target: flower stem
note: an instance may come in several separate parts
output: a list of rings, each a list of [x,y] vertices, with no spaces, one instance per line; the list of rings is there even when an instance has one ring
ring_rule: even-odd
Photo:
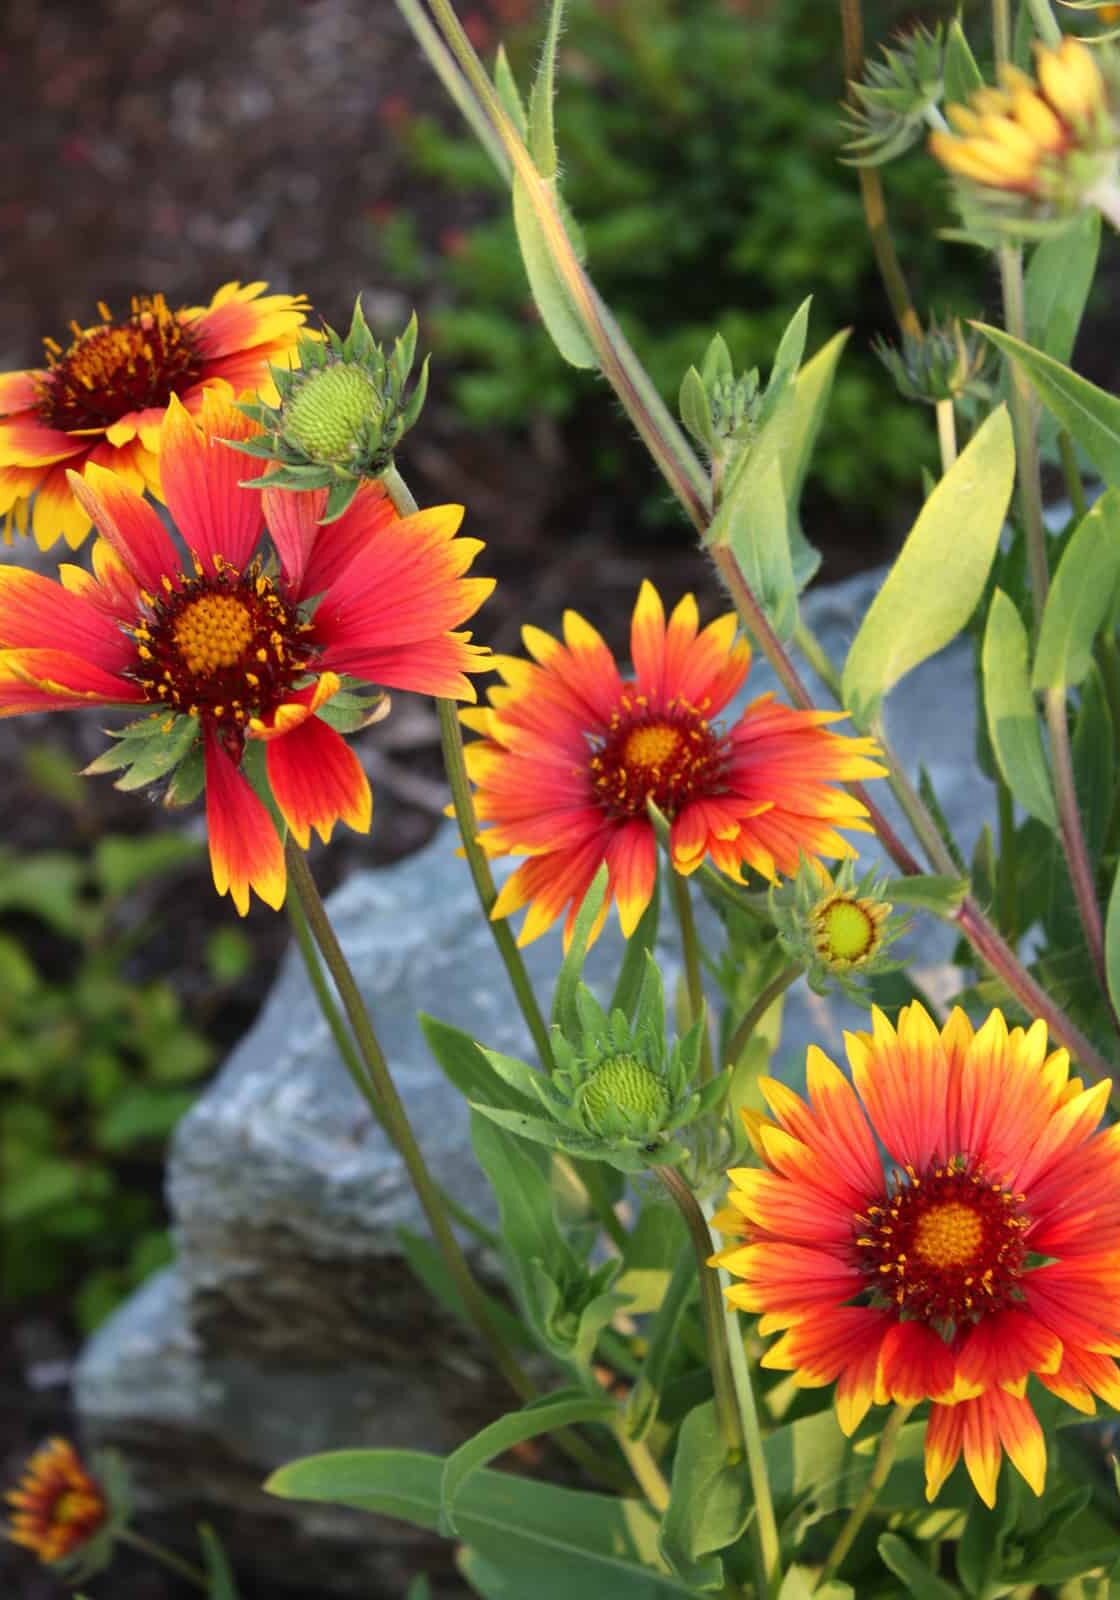
[[[652,1509],[662,1514],[668,1506],[670,1495],[669,1485],[652,1454],[646,1441],[632,1439],[621,1416],[613,1430],[618,1443],[629,1464],[635,1479]]]
[[[946,473],[957,459],[957,442],[955,421],[954,404],[950,397],[936,402],[936,418],[941,462],[942,474]]]
[[[702,1023],[701,1048],[699,1067],[700,1082],[709,1082],[715,1073],[706,1001],[703,988],[700,945],[695,922],[690,885],[687,878],[670,866],[670,886],[681,937],[690,1015],[689,1024]]]
[[[523,1401],[533,1397],[534,1386],[495,1328],[482,1294],[449,1223],[436,1188],[414,1134],[352,972],[333,929],[302,850],[289,839],[285,847],[289,878],[318,949],[339,993],[387,1134],[402,1158],[450,1278],[500,1371]]]
[[[736,1309],[722,1296],[733,1385],[735,1389],[751,1478],[765,1579],[771,1592],[776,1595],[781,1586],[780,1544],[754,1389],[746,1357]]]
[[[803,973],[805,969],[800,963],[794,961],[778,972],[757,996],[734,1030],[724,1052],[725,1063],[729,1071],[737,1064],[756,1028],[774,1004]]]
[[[114,1529],[114,1539],[151,1558],[204,1592],[209,1593],[210,1586],[208,1578],[201,1570],[156,1542],[136,1532],[130,1526]]]
[[[868,1515],[873,1508],[878,1494],[886,1482],[895,1459],[901,1430],[913,1409],[911,1405],[896,1404],[884,1427],[872,1469],[861,1493],[853,1507],[823,1565],[814,1589],[823,1587],[835,1576]]]
[[[1064,477],[1074,516],[1079,520],[1087,514],[1088,507],[1081,475],[1072,438],[1067,429],[1060,429],[1058,435],[1058,446]]]
[[[1009,393],[1016,453],[1020,516],[1024,527],[1034,609],[1035,633],[1039,627],[1049,584],[1045,528],[1043,518],[1037,431],[1038,409],[1029,382],[1018,363],[1009,362]],[[1026,340],[1024,289],[1021,246],[1003,244],[999,250],[999,263],[1004,305],[1004,320],[1007,331],[1020,340]]]
[[[905,277],[891,234],[882,182],[877,168],[860,165],[857,171],[866,226],[881,278],[897,323],[903,332],[921,338],[922,327],[911,300]],[[841,0],[845,79],[851,84],[859,81],[863,70],[863,32],[860,0]]]

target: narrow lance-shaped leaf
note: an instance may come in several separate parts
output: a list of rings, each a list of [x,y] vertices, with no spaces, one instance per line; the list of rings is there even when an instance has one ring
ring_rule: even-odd
[[[595,351],[584,329],[551,253],[547,234],[533,198],[522,180],[515,175],[512,187],[513,214],[520,250],[533,298],[546,329],[563,358],[577,368],[595,368],[598,363]]]
[[[998,329],[982,324],[976,324],[988,339],[1019,364],[1041,399],[1084,450],[1109,486],[1120,487],[1120,400],[1074,373],[1069,367]]]
[[[954,19],[947,31],[943,73],[945,103],[966,103],[972,92],[983,86],[983,77],[958,19]]]
[[[1012,600],[999,588],[993,595],[981,655],[985,716],[998,768],[1014,799],[1031,815],[1052,829],[1057,829],[1057,811],[1036,708],[1029,681],[1027,631]]]
[[[586,893],[575,918],[572,936],[557,979],[552,1008],[552,1019],[568,1036],[576,1037],[580,1029],[575,997],[592,933],[601,917],[606,899],[608,886],[608,869],[605,862],[598,870]]]
[[[690,1411],[680,1429],[673,1468],[670,1499],[662,1524],[661,1551],[681,1578],[703,1592],[720,1588],[723,1581],[723,1566],[716,1553],[734,1543],[746,1527],[752,1508],[749,1476],[741,1462],[731,1466],[714,1402],[708,1401]]]
[[[1111,891],[1106,915],[1105,936],[1106,970],[1109,995],[1114,1010],[1120,1010],[1120,867],[1118,867]]]
[[[1034,690],[1060,689],[1081,683],[1091,667],[1094,640],[1110,609],[1120,581],[1120,490],[1109,489],[1082,519],[1065,550],[1048,593],[1041,624],[1032,677]]]
[[[980,599],[998,544],[1011,495],[1015,464],[1011,427],[1005,407],[1000,406],[985,422],[927,499],[895,563],[865,617],[845,663],[842,686],[844,703],[862,726],[873,717],[884,694],[907,673],[948,644],[965,625]]]
[[[507,1414],[481,1430],[451,1454],[445,1462],[441,1482],[440,1532],[453,1537],[459,1532],[455,1517],[456,1499],[471,1475],[514,1446],[546,1433],[578,1423],[609,1420],[618,1408],[608,1395],[566,1390],[539,1399],[518,1411]]]
[[[538,170],[545,179],[555,178],[558,168],[558,158],[554,126],[555,70],[557,47],[564,12],[564,0],[553,0],[540,63],[531,91],[528,124],[528,138],[529,148]]]

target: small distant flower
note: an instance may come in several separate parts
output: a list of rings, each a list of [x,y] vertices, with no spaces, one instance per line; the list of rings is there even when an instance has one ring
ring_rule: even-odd
[[[173,396],[159,436],[163,492],[184,547],[179,549],[156,512],[125,479],[94,464],[71,480],[76,494],[101,536],[92,549],[93,572],[63,565],[60,585],[22,568],[0,567],[0,715],[100,704],[139,705],[150,714],[123,731],[114,749],[93,763],[90,771],[124,770],[123,789],[166,781],[172,800],[189,799],[205,785],[210,852],[215,884],[245,914],[251,889],[273,908],[282,904],[286,888],[283,849],[269,811],[241,768],[253,746],[263,744],[262,776],[294,840],[306,849],[312,827],[326,840],[338,819],[363,832],[371,818],[370,789],[361,765],[338,731],[362,725],[368,685],[472,700],[475,691],[465,673],[479,669],[486,653],[455,629],[472,616],[493,587],[491,580],[463,577],[482,545],[456,536],[463,508],[438,506],[401,519],[381,486],[366,483],[344,516],[323,527],[326,493],[240,487],[239,477],[266,469],[229,449],[222,439],[246,439],[257,430],[226,395],[206,392],[199,427]],[[264,522],[277,558],[255,553]]]
[[[0,528],[6,541],[30,528],[40,548],[47,549],[61,536],[72,549],[80,545],[90,530],[90,516],[69,487],[68,471],[84,472],[88,462],[117,471],[134,490],[161,495],[158,456],[161,423],[172,396],[197,415],[206,389],[222,384],[239,393],[269,385],[268,365],[293,348],[309,307],[304,297],[284,294],[262,296],[266,283],[224,284],[207,306],[170,310],[163,295],[133,296],[129,315],[118,319],[101,303],[101,323],[84,329],[74,322],[68,347],[46,339],[46,367],[0,374]]]
[[[834,1384],[839,1424],[850,1435],[874,1404],[931,1402],[925,1446],[927,1497],[934,1499],[961,1455],[979,1495],[991,1507],[1004,1451],[1035,1492],[1041,1494],[1046,1470],[1045,1440],[1025,1389],[1030,1376],[1081,1411],[1093,1413],[1096,1396],[1120,1405],[1120,1372],[1111,1352],[1120,1351],[1120,1146],[1115,1128],[1097,1131],[1112,1086],[1106,1081],[1088,1089],[1070,1075],[1067,1051],[1048,1052],[1045,1023],[1010,1030],[998,1009],[977,1033],[959,1008],[940,1031],[919,1004],[902,1009],[897,1030],[875,1009],[870,1032],[847,1036],[853,1083],[815,1046],[807,1054],[808,1103],[778,1081],[760,1080],[773,1119],[746,1112],[744,1121],[763,1167],[733,1169],[729,1204],[714,1222],[735,1241],[713,1258],[738,1280],[726,1291],[732,1304],[761,1316],[761,1333],[783,1332],[762,1365],[793,1372],[805,1387]]]
[[[850,859],[834,878],[817,862],[805,861],[795,879],[771,892],[771,908],[782,945],[790,956],[805,967],[810,987],[825,994],[835,986],[857,999],[860,994],[859,984],[876,974],[895,969],[898,964],[887,956],[890,946],[905,931],[906,919],[892,915],[892,907],[883,897],[884,885],[874,872],[867,874],[857,885]]]
[[[12,1510],[6,1536],[10,1541],[33,1552],[43,1564],[52,1564],[77,1555],[106,1525],[111,1514],[108,1499],[100,1484],[86,1469],[72,1445],[62,1438],[54,1438],[29,1458],[18,1486],[7,1492],[6,1499]]]
[[[747,679],[751,655],[730,614],[700,630],[695,600],[688,595],[667,620],[658,593],[648,581],[642,585],[631,625],[633,677],[624,679],[601,636],[573,611],[564,617],[564,644],[532,626],[522,632],[533,661],[501,657],[494,662],[505,684],[489,692],[490,707],[463,713],[463,721],[484,737],[467,745],[467,760],[487,852],[529,856],[505,883],[493,913],[503,917],[529,905],[520,943],[536,939],[568,908],[566,935],[601,862],[608,865],[609,886],[625,935],[631,935],[654,890],[657,856],[656,835],[647,810],[651,801],[670,819],[670,856],[677,871],[691,874],[707,859],[738,882],[746,865],[769,880],[797,872],[800,855],[842,857],[855,853],[838,829],[867,829],[865,808],[835,784],[883,774],[873,739],[837,736],[824,727],[841,713],[792,710],[763,694],[725,731],[714,721]]]
[[[1120,135],[1116,117],[1115,64],[1110,56],[1097,57],[1080,41],[1067,37],[1055,48],[1036,45],[1037,82],[1009,63],[1000,68],[1001,88],[980,88],[971,97],[969,106],[949,105],[945,112],[954,132],[938,130],[929,136],[932,154],[963,184],[962,198],[987,209],[989,222],[1013,226],[1034,220],[1062,219],[1085,205],[1098,204],[1113,216]]]

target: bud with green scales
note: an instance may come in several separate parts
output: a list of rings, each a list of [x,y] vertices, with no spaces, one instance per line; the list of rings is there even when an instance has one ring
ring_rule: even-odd
[[[943,126],[939,106],[944,92],[945,36],[939,24],[932,31],[921,25],[891,48],[883,48],[883,60],[865,62],[863,80],[849,84],[851,99],[846,109],[850,134],[844,158],[852,165],[875,166],[887,163],[915,145],[931,127]]]
[[[662,978],[649,955],[632,1020],[619,1008],[608,1014],[583,983],[575,990],[576,1029],[552,1029],[552,1045],[556,1068],[550,1078],[517,1060],[483,1049],[483,1054],[498,1076],[524,1101],[523,1110],[504,1105],[474,1103],[474,1109],[521,1136],[574,1157],[601,1161],[630,1174],[658,1165],[678,1164],[688,1152],[675,1135],[720,1105],[726,1093],[726,1080],[697,1086],[702,1025],[693,1026],[680,1040],[667,1040]]]
[[[860,999],[867,978],[896,969],[902,964],[889,958],[887,951],[908,926],[907,918],[893,914],[892,905],[883,898],[885,882],[871,871],[856,884],[852,862],[845,860],[834,879],[818,863],[804,859],[796,878],[771,891],[770,905],[780,941],[787,954],[805,968],[808,985],[822,995],[837,987],[851,998]]]
[[[275,470],[246,484],[255,488],[328,489],[328,500],[323,522],[335,519],[348,508],[362,480],[381,477],[392,464],[394,449],[418,418],[427,392],[427,358],[411,393],[405,394],[415,357],[418,328],[414,314],[388,355],[367,327],[359,299],[346,338],[326,326],[321,337],[305,334],[297,344],[292,368],[271,368],[279,399],[275,406],[258,401],[240,407],[264,428],[262,435],[232,444],[243,452],[275,462]]]
[[[873,342],[873,351],[890,373],[904,398],[936,405],[945,400],[956,402],[968,398],[986,402],[992,399],[992,386],[989,379],[994,354],[982,337],[970,330],[967,334],[957,318],[949,318],[942,322],[933,317],[925,334],[921,336],[904,333],[900,346],[893,346],[880,339]]]

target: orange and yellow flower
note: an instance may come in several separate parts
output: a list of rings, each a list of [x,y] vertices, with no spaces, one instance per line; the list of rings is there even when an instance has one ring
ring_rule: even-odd
[[[84,329],[72,323],[72,341],[65,349],[53,340],[46,340],[46,367],[0,374],[0,527],[6,540],[29,529],[44,550],[61,537],[74,549],[90,531],[90,515],[69,486],[68,471],[84,472],[89,462],[118,471],[134,489],[161,495],[158,459],[161,424],[171,398],[176,397],[196,416],[207,388],[227,384],[235,394],[272,388],[267,366],[294,347],[309,306],[303,296],[263,295],[266,283],[224,284],[207,306],[171,310],[162,295],[133,297],[129,316],[117,321],[102,303],[100,324]]]
[[[203,395],[200,427],[173,395],[161,427],[160,454],[164,496],[185,548],[179,550],[158,514],[125,478],[92,463],[70,482],[100,536],[92,548],[93,572],[65,564],[59,585],[25,569],[0,567],[0,716],[50,709],[114,703],[152,708],[153,737],[190,735],[182,719],[192,719],[204,761],[209,845],[215,885],[245,914],[251,887],[271,907],[283,903],[286,881],[283,848],[266,806],[240,768],[249,742],[261,740],[270,795],[297,843],[306,848],[312,827],[326,840],[338,819],[365,831],[372,817],[369,784],[354,753],[324,718],[344,679],[460,699],[476,698],[466,672],[479,669],[486,652],[457,629],[492,591],[492,580],[464,577],[482,544],[456,536],[463,508],[447,505],[399,517],[381,484],[365,483],[345,514],[323,527],[326,492],[242,488],[237,480],[259,477],[267,465],[221,443],[258,432],[224,391]],[[279,563],[255,554],[264,521]]]
[[[87,1472],[71,1443],[55,1437],[29,1459],[18,1487],[7,1492],[6,1499],[13,1509],[6,1533],[8,1540],[33,1552],[46,1565],[72,1555],[89,1542],[107,1521],[109,1512],[106,1497],[95,1479]]]
[[[531,660],[498,657],[494,663],[505,684],[489,691],[489,706],[462,713],[465,724],[484,736],[466,747],[487,852],[529,856],[505,883],[495,907],[495,917],[529,906],[519,942],[534,940],[568,908],[566,937],[583,897],[604,860],[624,933],[629,936],[652,897],[656,873],[656,838],[646,802],[653,801],[670,820],[670,852],[677,871],[690,874],[707,859],[737,881],[745,864],[769,879],[797,872],[800,855],[840,857],[855,853],[838,828],[867,829],[865,808],[833,784],[882,774],[873,740],[841,737],[824,728],[841,713],[791,710],[763,694],[725,732],[714,722],[747,678],[751,654],[729,614],[700,630],[695,599],[685,596],[668,621],[653,585],[643,583],[632,617],[633,678],[624,678],[599,633],[572,611],[564,616],[564,643],[533,627],[522,630]]]
[[[997,1009],[977,1032],[958,1008],[941,1030],[917,1003],[900,1013],[897,1031],[877,1009],[869,1032],[846,1036],[852,1082],[815,1046],[807,1054],[808,1103],[780,1082],[761,1081],[772,1118],[747,1114],[748,1131],[763,1166],[732,1170],[729,1204],[714,1220],[735,1241],[712,1259],[738,1279],[726,1292],[733,1305],[761,1316],[760,1332],[783,1334],[762,1359],[765,1366],[793,1371],[803,1386],[834,1384],[839,1426],[850,1435],[874,1404],[932,1402],[925,1438],[927,1496],[933,1500],[961,1455],[981,1499],[993,1506],[1003,1451],[1037,1494],[1047,1471],[1045,1440],[1026,1391],[1030,1376],[1081,1411],[1093,1413],[1095,1398],[1120,1403],[1120,1126],[1099,1131],[1111,1084],[1088,1088],[1070,1075],[1067,1051],[1048,1052],[1045,1024],[1010,1030]]]

